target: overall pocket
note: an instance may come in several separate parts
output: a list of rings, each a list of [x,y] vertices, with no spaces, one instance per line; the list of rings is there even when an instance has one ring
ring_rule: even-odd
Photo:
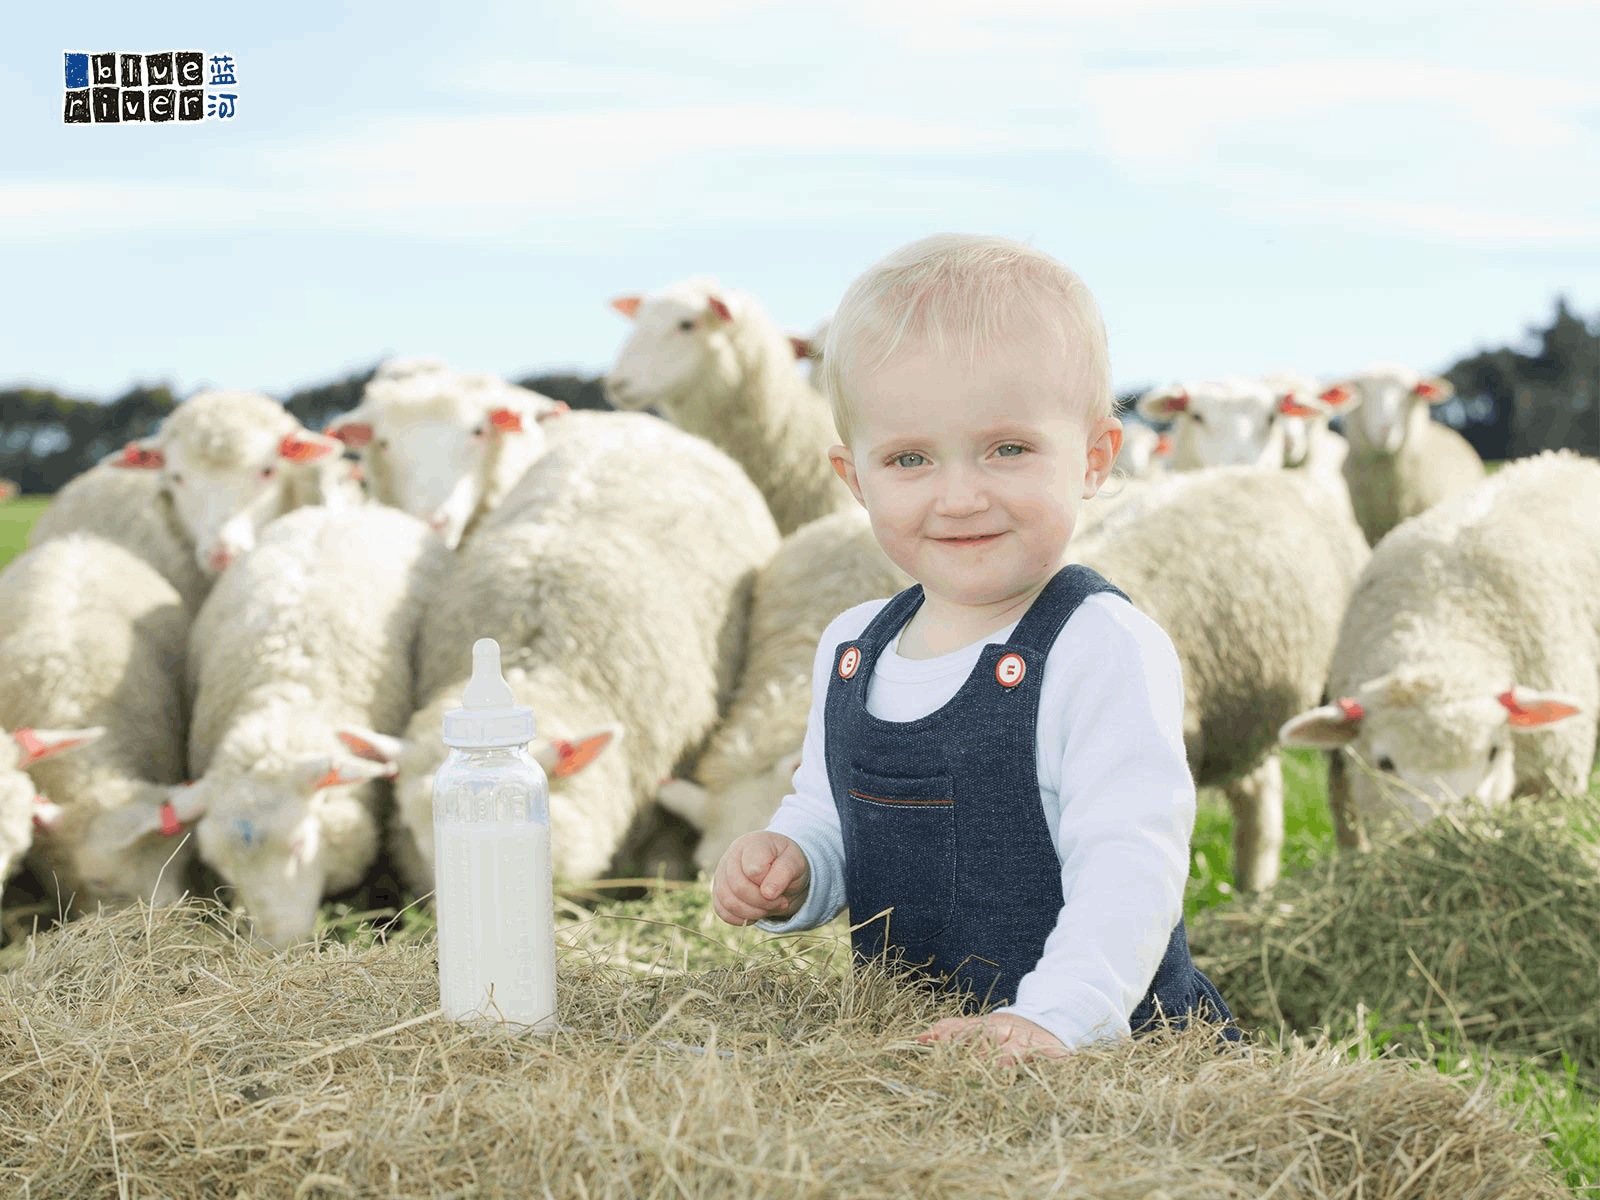
[[[910,778],[881,775],[852,766],[847,793],[846,888],[852,923],[867,921],[886,908],[894,908],[888,919],[889,944],[907,948],[940,935],[950,924],[955,901],[956,819],[952,780],[948,773]],[[883,918],[866,930],[874,947],[883,946]]]

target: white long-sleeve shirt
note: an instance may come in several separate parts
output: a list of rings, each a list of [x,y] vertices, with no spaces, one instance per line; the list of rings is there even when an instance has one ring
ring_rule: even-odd
[[[1015,1003],[997,1010],[1023,1016],[1051,1032],[1069,1048],[1104,1038],[1130,1035],[1129,1017],[1149,988],[1181,912],[1197,801],[1182,738],[1184,698],[1180,665],[1170,639],[1156,622],[1116,595],[1097,593],[1084,600],[1062,628],[1045,662],[1035,744],[1040,800],[1061,864],[1064,904],[1036,967],[1021,979]],[[824,746],[825,701],[836,647],[859,636],[887,599],[854,606],[829,623],[813,664],[813,695],[801,760],[788,795],[767,827],[797,842],[810,864],[811,885],[801,908],[788,921],[759,921],[760,928],[779,933],[808,929],[832,920],[846,905],[843,843],[839,818],[827,775]],[[925,716],[947,703],[971,673],[986,642],[1005,642],[1015,623],[976,643],[931,659],[905,659],[896,652],[898,636],[880,653],[868,687],[866,709],[880,719],[903,722]]]

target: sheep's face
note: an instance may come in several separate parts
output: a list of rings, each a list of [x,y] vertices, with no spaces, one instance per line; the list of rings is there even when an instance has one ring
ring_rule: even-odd
[[[1181,470],[1220,466],[1280,466],[1284,458],[1285,434],[1279,405],[1271,389],[1259,382],[1237,379],[1158,389],[1141,398],[1138,410],[1150,420],[1174,422],[1172,466]]]
[[[426,521],[452,549],[457,546],[478,509],[497,480],[490,475],[516,478],[546,447],[539,421],[560,410],[555,402],[487,377],[434,372],[370,384],[362,405],[330,427],[334,435],[360,447],[365,475],[374,498]]]
[[[1380,365],[1368,369],[1329,393],[1337,397],[1348,391],[1359,396],[1360,412],[1350,416],[1370,446],[1387,454],[1396,454],[1403,448],[1413,425],[1430,405],[1444,402],[1454,396],[1454,388],[1448,381],[1432,376],[1422,376],[1410,369],[1399,365]]]
[[[618,309],[632,315],[636,326],[621,349],[615,364],[601,379],[607,399],[617,409],[636,411],[653,406],[673,417],[707,380],[726,374],[731,367],[731,343],[727,329],[735,318],[732,301],[704,288],[684,285],[633,302],[632,308],[616,301]]]
[[[1494,806],[1510,800],[1518,783],[1513,732],[1539,733],[1579,711],[1569,698],[1523,688],[1464,688],[1442,684],[1442,677],[1414,669],[1401,669],[1355,689],[1355,695],[1293,717],[1279,733],[1286,745],[1316,746],[1348,756],[1335,803],[1368,826],[1392,822],[1403,828],[1417,828],[1467,796]]]
[[[193,836],[183,828],[183,822],[198,815],[189,789],[174,787],[166,794],[173,806],[164,822],[159,802],[133,801],[95,816],[70,854],[74,872],[82,889],[77,899],[78,908],[89,913],[99,908],[114,910],[142,902],[159,907],[177,902],[186,891],[186,875],[195,853]]]
[[[258,938],[280,948],[311,937],[328,872],[323,856],[323,807],[333,799],[322,790],[357,785],[390,772],[387,768],[346,755],[307,757],[275,770],[258,764],[257,769],[241,770],[218,762],[194,788],[207,813],[197,826],[199,855],[223,877],[251,917]]]

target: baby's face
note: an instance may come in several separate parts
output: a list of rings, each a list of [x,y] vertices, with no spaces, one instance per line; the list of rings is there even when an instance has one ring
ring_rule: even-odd
[[[1081,503],[1098,489],[1120,448],[1120,422],[1111,417],[1091,422],[1084,416],[1085,398],[1074,394],[1066,347],[1038,336],[1006,348],[974,366],[921,345],[903,346],[879,369],[849,379],[859,403],[852,447],[834,447],[834,463],[869,513],[876,537],[891,560],[922,585],[929,596],[966,609],[1002,604],[1039,586],[1059,569]]]

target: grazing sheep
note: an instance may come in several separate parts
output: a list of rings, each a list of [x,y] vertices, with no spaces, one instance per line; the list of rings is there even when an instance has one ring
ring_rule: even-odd
[[[729,844],[743,833],[763,828],[787,793],[804,736],[812,697],[811,672],[819,638],[833,617],[861,602],[895,595],[912,581],[885,556],[872,532],[866,511],[858,507],[818,518],[783,539],[776,553],[755,579],[749,618],[749,647],[737,690],[727,713],[688,779],[667,780],[658,794],[662,804],[702,830],[695,860],[708,874]]]
[[[436,359],[400,359],[382,363],[356,408],[329,423],[326,432],[361,452],[363,469],[372,497],[430,523],[452,550],[500,503],[529,466],[546,449],[542,421],[568,411],[568,405],[485,373],[459,374]]]
[[[0,576],[0,728],[103,729],[104,733],[75,753],[47,758],[28,768],[37,788],[54,803],[37,812],[33,856],[39,876],[72,911],[93,912],[97,906],[120,907],[138,900],[160,905],[180,898],[194,847],[175,835],[196,812],[193,795],[185,787],[183,672],[189,618],[178,592],[147,563],[105,538],[79,533],[52,539],[20,555]],[[16,849],[15,829],[6,840]]]
[[[1269,887],[1278,875],[1283,834],[1282,775],[1274,744],[1280,724],[1320,696],[1346,597],[1369,553],[1340,488],[1322,473],[1254,468],[1217,468],[1175,474],[1149,487],[1138,505],[1127,505],[1103,522],[1096,534],[1070,543],[1069,556],[1103,574],[1167,631],[1179,654],[1185,688],[1184,739],[1195,783],[1222,787],[1232,808],[1235,888],[1248,891]]]
[[[1301,713],[1282,726],[1283,743],[1332,750],[1329,793],[1341,845],[1369,847],[1368,823],[1420,824],[1462,796],[1474,795],[1491,804],[1555,786],[1582,792],[1595,756],[1600,693],[1600,463],[1560,450],[1513,462],[1480,484],[1399,525],[1379,543],[1352,593],[1329,668],[1326,695],[1334,701]]]
[[[635,321],[635,328],[603,382],[608,399],[617,410],[638,410],[653,406],[679,427],[715,443],[741,464],[763,493],[782,534],[786,535],[812,519],[855,505],[853,498],[828,461],[828,449],[838,441],[829,404],[806,380],[796,365],[794,345],[750,295],[722,288],[710,279],[696,278],[648,295],[618,298],[611,305]]]
[[[1457,432],[1431,419],[1429,408],[1454,396],[1454,385],[1439,376],[1424,376],[1400,364],[1376,364],[1321,394],[1324,401],[1340,405],[1360,396],[1360,411],[1344,424],[1349,451],[1342,468],[1361,527],[1371,545],[1401,522],[1484,479],[1484,465],[1470,443]]]
[[[414,641],[423,610],[446,570],[451,554],[424,523],[384,505],[345,509],[301,508],[266,527],[257,546],[221,579],[195,620],[188,663],[195,708],[189,744],[195,802],[207,810],[197,829],[200,856],[231,885],[264,940],[279,947],[310,936],[322,897],[356,885],[379,851],[382,787],[376,780],[391,770],[350,753],[336,735],[347,726],[393,733],[403,727],[412,707]]]
[[[764,500],[738,465],[709,443],[644,414],[575,412],[561,419],[568,426],[458,555],[449,579],[429,605],[419,642],[419,709],[402,738],[366,734],[362,753],[398,765],[396,860],[414,888],[432,889],[431,780],[446,751],[440,740],[442,714],[457,704],[471,672],[471,644],[485,635],[500,642],[505,678],[518,703],[532,707],[540,731],[533,750],[552,771],[551,818],[554,870],[567,877],[593,877],[606,869],[635,818],[653,799],[658,783],[701,749],[718,720],[744,650],[746,617],[753,578],[777,548],[778,535]]]
[[[1146,392],[1135,404],[1140,418],[1155,424],[1171,423],[1172,451],[1167,463],[1171,471],[1188,471],[1206,467],[1239,466],[1279,467],[1284,464],[1287,436],[1285,416],[1302,415],[1295,405],[1282,403],[1265,381],[1231,377],[1219,381],[1165,385]]]

